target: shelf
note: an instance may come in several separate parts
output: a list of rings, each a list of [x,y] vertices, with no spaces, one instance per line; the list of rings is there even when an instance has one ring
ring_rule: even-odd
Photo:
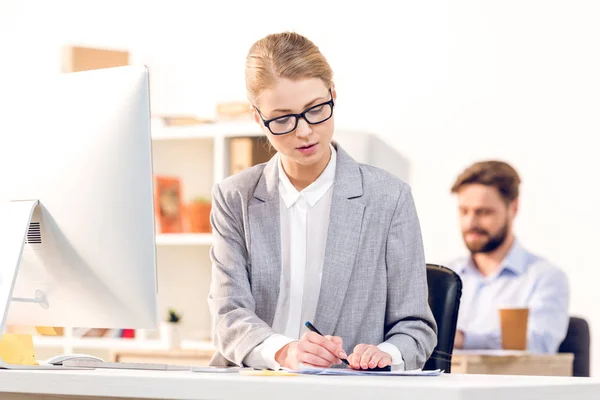
[[[200,234],[195,234],[192,233],[188,234],[156,234],[156,244],[159,246],[211,246],[213,241],[212,234],[208,233]]]
[[[156,125],[152,127],[152,139],[156,141],[169,140],[204,139],[209,139],[217,137],[247,137],[262,136],[263,134],[258,125],[252,121],[242,121],[238,122],[223,122],[209,123],[201,125],[172,127]]]

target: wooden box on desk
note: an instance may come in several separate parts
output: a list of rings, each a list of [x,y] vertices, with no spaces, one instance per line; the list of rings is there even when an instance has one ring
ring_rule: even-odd
[[[506,375],[554,376],[572,376],[573,361],[574,355],[569,353],[549,354],[537,354],[515,351],[460,351],[456,350],[452,357],[452,361],[451,372],[458,374],[483,374]]]

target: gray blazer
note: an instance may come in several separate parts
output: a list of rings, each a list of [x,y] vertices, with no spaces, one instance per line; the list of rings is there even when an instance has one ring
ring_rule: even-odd
[[[334,143],[338,153],[321,287],[314,324],[323,334],[340,336],[349,355],[357,344],[378,344],[385,341],[397,346],[402,355],[407,369],[422,368],[437,343],[437,327],[428,304],[428,290],[423,246],[419,222],[410,188],[407,184],[381,169],[357,163],[338,145]],[[267,163],[255,166],[226,179],[214,187],[211,219],[214,241],[210,254],[213,263],[211,284],[208,300],[214,324],[214,341],[217,351],[210,365],[241,365],[249,352],[275,332],[271,328],[278,299],[281,264],[278,173],[275,157]]]

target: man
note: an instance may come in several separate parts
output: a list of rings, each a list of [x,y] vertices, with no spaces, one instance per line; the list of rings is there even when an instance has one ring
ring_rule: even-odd
[[[563,272],[544,259],[527,251],[519,242],[513,232],[513,223],[519,207],[519,189],[520,179],[516,171],[506,163],[498,161],[484,161],[470,166],[458,177],[451,190],[458,198],[459,216],[463,239],[471,255],[448,264],[463,280],[463,293],[460,307],[455,345],[456,349],[502,349],[498,309],[505,307],[528,307],[529,312],[527,343],[529,351],[541,353],[555,353],[567,332],[569,317],[568,313],[569,291],[567,277]]]

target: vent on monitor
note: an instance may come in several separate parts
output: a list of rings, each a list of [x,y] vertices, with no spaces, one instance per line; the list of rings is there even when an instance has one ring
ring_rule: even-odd
[[[31,222],[29,226],[29,229],[27,234],[26,243],[29,244],[40,244],[42,243],[40,222]]]

